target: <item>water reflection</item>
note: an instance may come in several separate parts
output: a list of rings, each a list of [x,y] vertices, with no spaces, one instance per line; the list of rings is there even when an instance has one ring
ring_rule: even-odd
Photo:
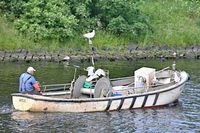
[[[11,114],[11,118],[14,120],[18,121],[19,120],[33,120],[35,118],[34,115],[35,117],[34,113],[26,112],[12,112]],[[37,119],[37,116],[36,117]]]
[[[15,112],[11,113],[12,125],[15,125],[9,128],[11,129],[25,132],[33,131],[48,132],[76,132],[80,133],[85,132],[91,133],[98,132],[98,133],[103,132],[109,132],[113,133],[118,132],[139,132],[137,133],[144,132],[161,132],[165,131],[170,132],[174,132],[174,130],[181,132],[185,132],[192,131],[194,127],[193,127],[192,123],[185,123],[188,119],[183,112],[182,104],[178,104],[174,106],[151,109],[141,109],[116,112],[108,112],[86,113],[41,113],[19,112]]]

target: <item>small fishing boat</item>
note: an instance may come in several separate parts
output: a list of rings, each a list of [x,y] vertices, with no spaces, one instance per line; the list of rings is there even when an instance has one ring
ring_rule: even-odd
[[[43,95],[35,95],[15,93],[11,94],[12,96],[12,101],[15,109],[20,111],[43,112],[91,112],[110,111],[130,109],[141,108],[147,108],[160,106],[167,105],[176,101],[179,97],[186,83],[189,79],[189,75],[184,71],[178,71],[174,69],[171,69],[168,67],[158,71],[152,68],[142,67],[134,72],[134,76],[111,79],[109,79],[108,74],[100,69],[94,73],[89,70],[94,70],[94,68],[88,70],[88,75],[89,76],[79,76],[75,81],[75,75],[72,83],[64,84],[44,85],[43,91]],[[76,68],[75,71],[76,74]]]

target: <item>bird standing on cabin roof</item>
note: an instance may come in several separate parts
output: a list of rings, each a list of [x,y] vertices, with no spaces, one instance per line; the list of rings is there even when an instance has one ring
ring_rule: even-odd
[[[89,44],[93,44],[92,43],[91,37],[92,39],[95,35],[95,30],[92,31],[92,32],[84,34],[83,36],[87,38],[88,38],[89,42]]]

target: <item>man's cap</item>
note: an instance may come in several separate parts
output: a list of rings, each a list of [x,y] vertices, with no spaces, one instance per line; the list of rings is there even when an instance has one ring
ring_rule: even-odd
[[[27,72],[29,73],[37,71],[33,68],[34,67],[29,66],[31,67],[28,67]]]

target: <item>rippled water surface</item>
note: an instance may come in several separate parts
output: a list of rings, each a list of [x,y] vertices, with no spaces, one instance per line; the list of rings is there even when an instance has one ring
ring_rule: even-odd
[[[109,133],[124,132],[122,133],[136,132],[140,133],[145,132],[200,132],[200,60],[176,60],[177,69],[184,70],[190,74],[190,81],[186,83],[185,89],[179,99],[179,103],[165,107],[149,109],[145,109],[127,110],[112,112],[84,113],[42,113],[20,112],[15,110],[12,105],[10,94],[18,91],[18,78],[22,72],[24,72],[29,65],[31,65],[37,69],[36,76],[37,80],[42,84],[62,83],[66,83],[72,80],[74,72],[74,68],[65,64],[49,63],[32,63],[28,64],[10,63],[0,63],[0,132],[65,132],[80,133],[84,132],[91,133]],[[132,75],[135,70],[143,66],[150,67],[154,67],[158,70],[171,65],[173,61],[169,60],[162,62],[158,60],[142,60],[140,61],[133,61],[129,62],[125,61],[109,62],[103,61],[99,61],[95,63],[96,68],[101,68],[109,70],[111,79],[112,78]],[[86,68],[90,63],[73,62],[70,64],[80,65],[80,69],[78,70],[78,74],[85,74],[82,68]]]

